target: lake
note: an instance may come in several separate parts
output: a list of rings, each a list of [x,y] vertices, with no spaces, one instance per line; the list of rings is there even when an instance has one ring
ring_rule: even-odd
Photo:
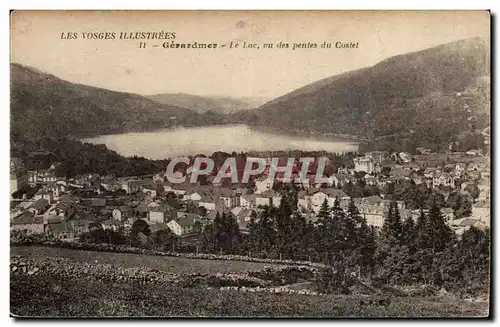
[[[96,144],[104,144],[110,149],[124,156],[140,156],[151,159],[163,159],[178,156],[201,154],[210,155],[215,151],[234,152],[295,150],[340,152],[356,151],[358,147],[357,142],[335,139],[326,139],[318,137],[305,137],[282,135],[253,130],[246,125],[224,125],[222,126],[198,127],[167,129],[150,132],[115,134],[82,139],[81,141]]]

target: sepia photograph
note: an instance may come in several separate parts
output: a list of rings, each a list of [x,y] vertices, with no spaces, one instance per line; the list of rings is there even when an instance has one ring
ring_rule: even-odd
[[[491,12],[486,10],[370,11],[89,10],[11,10],[10,15],[10,314],[11,318],[147,318],[487,318],[491,316],[491,57]]]

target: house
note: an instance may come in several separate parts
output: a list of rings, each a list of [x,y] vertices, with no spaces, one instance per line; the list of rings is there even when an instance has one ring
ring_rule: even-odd
[[[168,185],[164,186],[165,193],[173,193],[178,196],[185,196],[183,195],[187,193],[187,190],[183,190],[178,188],[175,188],[175,189]]]
[[[22,232],[28,235],[35,234],[40,234],[44,233],[44,223],[43,218],[39,216],[35,216],[32,212],[25,212],[11,221],[11,231],[17,231]]]
[[[463,163],[457,163],[454,168],[453,173],[454,177],[459,178],[463,177],[466,171],[466,165]]]
[[[237,219],[238,228],[240,232],[240,233],[245,235],[249,233],[250,231],[249,221],[245,221],[243,220]]]
[[[235,216],[237,216],[237,214],[241,212],[244,208],[239,206],[238,207],[234,207],[230,212]]]
[[[482,151],[479,149],[475,149],[477,150],[470,150],[466,152],[466,155],[471,156],[477,156],[481,155]]]
[[[113,219],[105,219],[107,220],[100,221],[100,223],[102,226],[104,230],[110,230],[117,231],[120,227],[120,223]]]
[[[393,183],[392,182],[391,180],[387,178],[379,177],[376,181],[376,185],[381,189],[385,188],[387,184]]]
[[[471,217],[480,221],[486,225],[486,226],[490,226],[490,222],[491,216],[490,218],[491,213],[491,209],[488,204],[485,204],[477,203],[472,205],[471,213]]]
[[[212,211],[206,215],[205,218],[208,222],[213,222],[215,219],[218,213],[217,211]]]
[[[436,188],[440,186],[445,186],[455,188],[455,182],[453,176],[447,173],[443,172],[439,173],[435,173],[433,177],[432,184],[434,188]]]
[[[139,191],[142,185],[142,181],[137,179],[127,179],[121,183],[121,187],[127,194],[131,194],[135,193]]]
[[[454,210],[451,208],[442,208],[440,211],[444,218],[446,223],[451,225],[453,223],[454,217]]]
[[[240,232],[243,234],[248,234],[249,232],[249,225],[251,221],[252,217],[253,214],[254,216],[254,211],[251,209],[247,209],[245,208],[239,212],[236,216],[236,218]]]
[[[199,207],[203,207],[208,210],[210,210],[212,211],[216,209],[216,198],[213,196],[204,196],[199,200],[198,205]]]
[[[163,223],[167,221],[171,217],[172,213],[174,210],[173,208],[165,204],[162,205],[149,208],[148,219],[150,222]]]
[[[256,194],[255,201],[255,205],[256,207],[263,206],[270,206],[271,204],[271,199],[267,197],[260,194]]]
[[[398,155],[401,160],[405,163],[410,163],[412,158],[410,153],[404,152],[400,152]]]
[[[192,214],[188,214],[184,217],[176,220],[173,219],[168,222],[167,225],[174,234],[180,236],[191,234],[194,232],[194,225],[198,217],[198,215]]]
[[[354,163],[354,171],[359,172],[364,172],[370,174],[376,172],[376,166],[374,161],[372,157],[358,157],[353,159]]]
[[[90,221],[86,219],[74,219],[67,222],[70,223],[72,228],[74,232],[75,237],[79,237],[81,235],[89,232],[89,225],[91,221]]]
[[[55,182],[52,182],[47,184],[45,187],[46,190],[52,192],[53,200],[58,200],[61,195],[66,191],[66,182],[64,181],[59,181]]]
[[[314,224],[317,220],[318,217],[317,217],[316,213],[312,212],[306,212],[302,214],[307,224],[308,223],[312,223]]]
[[[116,208],[112,210],[112,215],[113,219],[114,219],[121,222],[126,220],[130,217],[132,216],[133,212],[132,208],[128,206],[121,206],[118,208]]]
[[[367,152],[365,153],[365,157],[369,157],[370,158],[377,164],[381,164],[384,159],[388,154],[386,151],[370,151],[372,152]]]
[[[142,192],[147,194],[154,198],[157,197],[158,194],[157,190],[150,188],[144,188],[142,191]]]
[[[248,188],[244,187],[240,187],[236,188],[235,192],[236,194],[241,196],[244,195],[248,194],[249,191]]]
[[[381,228],[383,225],[385,218],[387,210],[386,208],[378,206],[379,205],[365,205],[360,208],[358,207],[359,210],[361,215],[366,219],[367,223],[369,226],[373,226]]]
[[[365,202],[363,203],[375,204],[376,201],[377,205],[382,206],[388,209],[390,206],[392,202],[392,200],[384,199],[380,199],[380,197],[376,196],[375,197],[377,198],[371,197],[366,197],[361,200]],[[399,211],[406,209],[406,206],[404,201],[399,200],[395,202],[398,209]]]
[[[256,207],[261,206],[272,206],[279,207],[281,204],[281,195],[275,191],[273,190],[270,190],[263,192],[260,194],[256,194],[255,199],[255,205]]]
[[[28,208],[28,211],[32,212],[35,215],[40,215],[44,213],[47,209],[49,207],[49,203],[46,199],[42,198],[41,198],[37,200]]]
[[[183,201],[199,201],[203,198],[202,197],[198,192],[194,191],[190,192],[187,193],[183,195]]]
[[[88,203],[89,206],[95,208],[101,208],[106,207],[106,199],[104,198],[92,198],[86,200],[85,203]]]
[[[45,216],[55,216],[59,217],[63,219],[68,219],[72,218],[76,211],[75,203],[70,199],[64,199],[64,201],[60,201],[56,204],[49,208],[44,215]]]
[[[240,206],[246,208],[253,208],[257,205],[255,203],[256,195],[252,194],[245,194],[240,196]]]
[[[227,209],[231,209],[235,207],[240,205],[240,196],[236,194],[237,193],[232,190],[224,189],[222,189],[217,204],[219,208],[219,210],[224,211]]]
[[[241,221],[249,222],[252,218],[253,215],[255,215],[256,219],[257,222],[258,220],[257,215],[255,210],[246,208],[242,208],[244,209],[240,211],[239,212],[236,216],[235,214],[236,219],[243,220]]]
[[[411,179],[415,185],[420,185],[426,182],[425,181],[421,176],[413,176]]]
[[[484,223],[476,219],[470,218],[460,218],[462,219],[457,219],[453,221],[453,228],[456,234],[460,236],[466,231],[472,227],[474,227],[482,231],[485,231],[487,227]]]
[[[399,181],[410,180],[411,178],[414,174],[413,170],[400,168],[394,167],[396,168],[391,169],[390,173],[392,177]]]
[[[381,197],[377,195],[373,195],[375,196],[370,196],[359,199],[360,205],[381,206],[385,206],[385,203]]]
[[[365,176],[363,178],[365,182],[366,186],[367,185],[373,186],[377,184],[377,180],[376,177],[368,174],[365,174]]]
[[[69,222],[63,221],[61,222],[55,223],[51,223],[47,224],[46,231],[46,233],[60,240],[69,242],[74,241],[76,237],[75,234],[74,230],[72,226]]]
[[[470,163],[467,167],[467,171],[469,172],[478,171],[480,170],[479,165],[476,163]]]
[[[35,193],[34,198],[36,200],[42,199],[46,199],[49,203],[53,203],[54,201],[54,196],[52,191],[41,189],[40,189]]]
[[[348,198],[347,194],[341,190],[333,188],[326,188],[324,189],[316,190],[310,198],[310,206],[315,212],[319,212],[321,206],[326,199],[328,204],[332,208],[333,207],[336,199],[346,198]]]
[[[23,169],[15,169],[11,171],[10,176],[10,194],[11,194],[21,189],[27,185],[28,183],[28,177],[26,173]]]
[[[478,184],[479,194],[478,198],[476,199],[479,201],[489,201],[490,199],[490,185],[488,184]]]
[[[165,177],[165,172],[161,171],[163,172],[159,172],[159,173],[154,175],[153,177],[153,181],[156,182],[166,182],[167,180],[166,175]]]

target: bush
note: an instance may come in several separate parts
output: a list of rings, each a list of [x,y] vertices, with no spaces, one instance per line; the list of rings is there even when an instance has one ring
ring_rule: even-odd
[[[321,291],[325,293],[336,294],[351,294],[350,288],[355,284],[355,279],[345,272],[345,270],[341,267],[337,268],[329,267],[321,270],[318,277],[315,281],[316,288]]]

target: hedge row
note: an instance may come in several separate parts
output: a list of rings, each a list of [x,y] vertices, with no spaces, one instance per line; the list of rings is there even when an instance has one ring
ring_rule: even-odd
[[[68,242],[55,239],[51,239],[35,236],[24,236],[20,237],[11,237],[11,246],[28,245],[37,245],[63,248],[81,250],[107,252],[141,254],[165,256],[212,260],[226,260],[252,262],[289,265],[297,265],[321,268],[328,266],[318,263],[314,263],[306,261],[281,260],[277,259],[265,259],[239,255],[224,255],[201,253],[183,253],[170,251],[166,252],[120,245],[107,244],[105,243],[99,244],[75,242]]]
[[[320,295],[321,296],[326,294],[318,293],[313,291],[307,290],[297,290],[289,289],[285,287],[273,288],[248,287],[242,286],[243,287],[233,286],[228,286],[224,287],[220,287],[219,289],[225,291],[237,291],[254,293],[257,292],[261,292],[279,294],[288,294],[309,295],[316,296]]]
[[[286,267],[266,268],[263,278],[256,277],[258,271],[252,271],[241,273],[219,273],[212,275],[205,273],[196,273],[180,275],[174,274],[169,274],[145,267],[135,268],[125,268],[114,266],[110,264],[78,263],[66,258],[60,258],[44,257],[40,258],[19,256],[12,256],[10,263],[11,273],[16,274],[41,275],[45,274],[63,278],[71,278],[106,281],[111,282],[136,282],[140,284],[149,283],[162,286],[171,285],[186,288],[207,286],[212,287],[225,287],[229,286],[242,287],[269,287],[275,284],[280,278],[291,279],[288,275],[294,275],[299,271],[309,271],[309,274],[313,274],[313,268],[303,266],[299,267]]]

